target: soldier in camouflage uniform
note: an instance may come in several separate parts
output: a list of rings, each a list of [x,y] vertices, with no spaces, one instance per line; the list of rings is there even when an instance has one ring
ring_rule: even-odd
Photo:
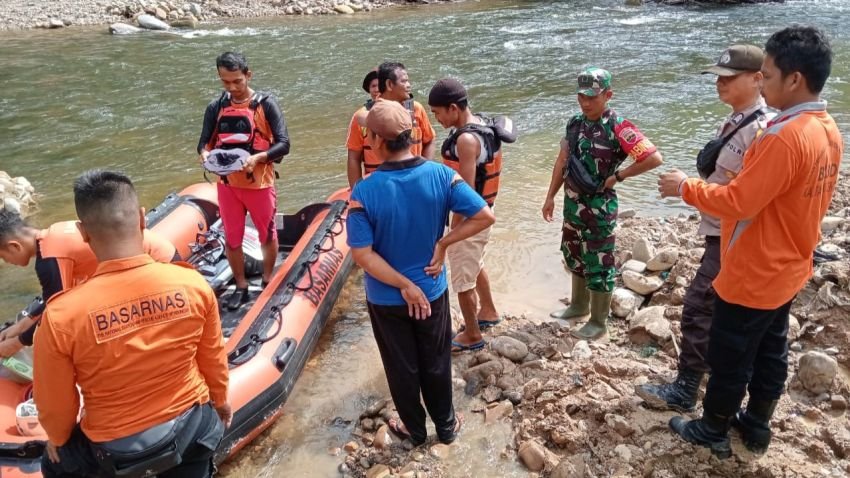
[[[564,186],[564,223],[561,249],[572,278],[571,304],[567,309],[551,314],[556,318],[567,319],[591,314],[590,320],[580,329],[571,334],[582,339],[596,339],[605,333],[616,271],[614,261],[615,235],[618,201],[616,192],[613,188],[615,184],[653,169],[663,162],[656,148],[632,123],[616,114],[607,104],[612,96],[610,72],[591,66],[578,75],[577,97],[582,112],[571,118],[567,125],[565,137],[561,141],[561,149],[553,169],[549,190],[542,209],[544,219],[551,222],[553,218],[555,196],[560,188]],[[635,160],[629,167],[619,169],[629,155]]]

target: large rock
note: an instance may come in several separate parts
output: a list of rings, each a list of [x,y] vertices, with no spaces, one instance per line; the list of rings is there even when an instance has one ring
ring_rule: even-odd
[[[798,377],[805,389],[814,394],[821,394],[829,391],[836,376],[838,369],[837,361],[833,358],[823,353],[815,351],[810,351],[801,357],[799,363]]]
[[[60,20],[61,19],[51,18],[48,23],[48,27],[52,29],[58,28],[62,28],[66,26],[64,21]]]
[[[180,28],[197,29],[199,25],[199,21],[191,15],[187,15],[170,23],[171,27]]]
[[[150,30],[167,30],[170,28],[169,25],[159,19],[158,18],[148,14],[145,14],[138,17],[137,21],[140,27]]]
[[[111,34],[118,35],[126,35],[131,34],[138,33],[142,31],[142,29],[135,27],[135,26],[123,23],[114,23],[109,26],[109,30]]]
[[[194,17],[199,18],[202,16],[202,10],[201,6],[197,3],[191,3],[190,6],[189,11]]]
[[[334,9],[337,13],[346,14],[353,14],[354,10],[349,6],[344,4],[339,4],[341,5],[336,5],[335,4]]]
[[[789,328],[787,337],[789,342],[793,342],[798,339],[801,331],[801,326],[797,318],[793,315],[789,313]]]
[[[618,288],[613,291],[611,306],[612,312],[616,317],[625,318],[640,307],[644,300],[644,297],[628,289],[622,288]]]
[[[366,478],[385,478],[391,476],[391,471],[386,465],[378,464],[373,466],[366,471]]]
[[[515,362],[521,362],[524,357],[528,354],[528,348],[526,344],[514,338],[507,336],[499,336],[491,341],[491,348],[498,353],[498,354]]]
[[[673,338],[670,323],[665,317],[665,306],[653,306],[641,310],[634,314],[630,320],[629,335],[631,341],[638,345],[645,345],[652,342],[663,345]]]
[[[643,262],[634,259],[630,259],[623,264],[621,268],[623,271],[627,270],[632,271],[637,273],[641,273],[645,272],[647,268],[647,264]]]
[[[664,282],[660,277],[654,276],[646,276],[630,271],[625,271],[621,274],[626,287],[641,295],[649,295],[661,288]]]
[[[155,11],[155,17],[160,20],[164,20],[163,21],[167,19],[168,12],[166,12],[166,10],[162,8],[156,8]]]
[[[646,265],[648,270],[653,271],[665,271],[671,269],[677,262],[680,254],[678,249],[674,248],[665,248],[655,255]]]
[[[837,228],[845,222],[846,222],[846,219],[840,217],[832,216],[827,216],[822,219],[821,225],[821,229],[823,233],[827,233],[832,231]]]
[[[489,375],[494,375],[498,376],[503,371],[503,364],[497,360],[492,360],[472,367],[463,372],[462,376],[467,381],[476,376],[485,381]]]
[[[519,458],[528,469],[533,472],[538,472],[544,470],[546,459],[546,452],[544,447],[535,441],[527,441],[520,444],[518,451]]]
[[[510,416],[513,412],[514,409],[512,401],[505,400],[501,402],[489,404],[485,409],[484,413],[485,417],[485,423],[492,423],[504,417]]]
[[[646,238],[641,238],[635,242],[632,248],[632,258],[639,261],[646,263],[656,255],[655,249],[652,243]]]
[[[592,356],[592,352],[587,341],[582,340],[575,343],[571,352],[572,358],[579,360],[587,360]]]

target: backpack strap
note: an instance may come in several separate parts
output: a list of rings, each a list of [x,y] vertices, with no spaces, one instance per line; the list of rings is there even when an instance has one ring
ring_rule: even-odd
[[[729,134],[724,136],[721,141],[720,147],[722,147],[740,130],[754,121],[759,117],[764,115],[763,109],[760,107],[739,123]]]

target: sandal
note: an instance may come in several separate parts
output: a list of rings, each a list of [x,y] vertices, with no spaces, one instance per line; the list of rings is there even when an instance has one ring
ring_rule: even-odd
[[[478,325],[480,330],[483,331],[499,324],[502,320],[501,318],[494,321],[489,321],[479,320]],[[465,325],[461,325],[458,329],[458,333],[465,331]]]
[[[458,412],[455,417],[455,425],[451,436],[445,439],[440,438],[440,442],[444,444],[448,445],[454,442],[457,438],[462,428],[465,421],[463,415]]]
[[[387,424],[388,428],[398,437],[403,440],[408,440],[416,446],[422,445],[425,441],[424,439],[420,442],[414,441],[404,425],[400,418],[396,417],[391,417]]]
[[[467,351],[476,351],[481,349],[485,347],[486,341],[482,339],[482,340],[473,344],[463,344],[454,340],[451,341],[451,353],[459,353]]]

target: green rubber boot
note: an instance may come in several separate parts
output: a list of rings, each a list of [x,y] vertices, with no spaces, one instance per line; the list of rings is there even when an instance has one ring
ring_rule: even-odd
[[[607,320],[609,316],[612,296],[612,292],[604,292],[590,291],[591,316],[587,323],[578,330],[571,331],[571,335],[577,338],[585,340],[592,340],[600,337],[607,332]]]
[[[586,282],[585,278],[571,272],[572,282],[572,290],[571,299],[569,307],[550,313],[550,317],[558,319],[568,319],[576,317],[584,316],[590,313],[590,297],[588,289],[586,287]]]

